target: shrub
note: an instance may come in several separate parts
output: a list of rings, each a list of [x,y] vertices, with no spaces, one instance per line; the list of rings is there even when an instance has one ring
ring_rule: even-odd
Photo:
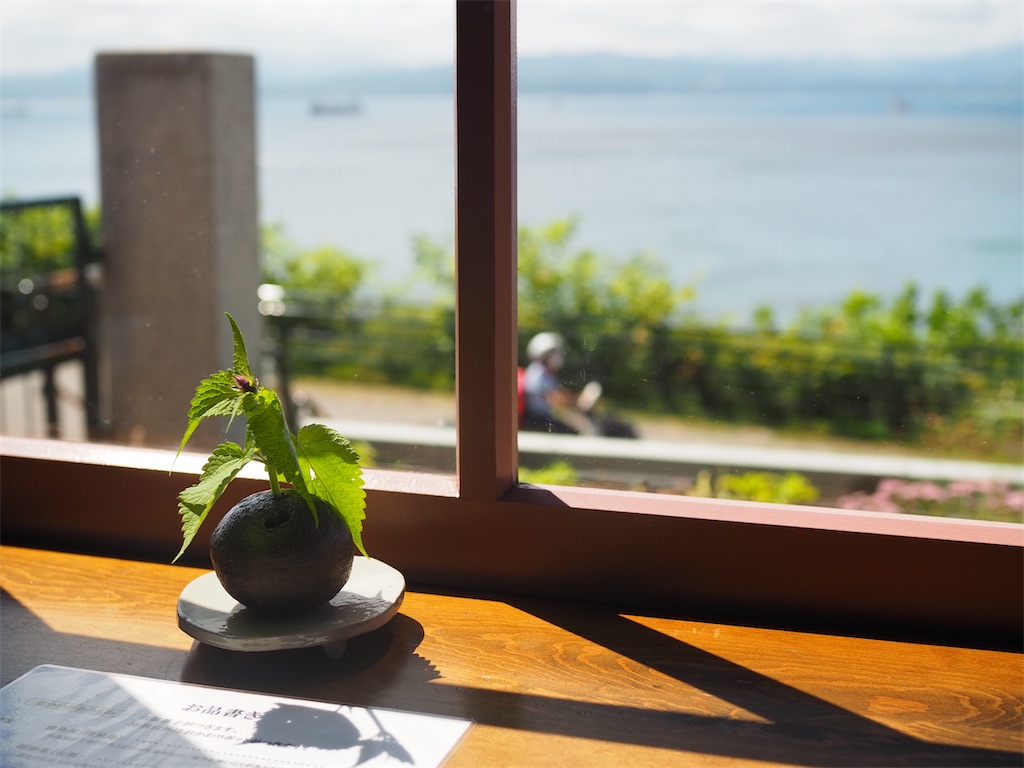
[[[332,245],[322,245],[310,249],[303,247],[286,236],[282,225],[269,225],[261,227],[261,261],[264,282],[280,284],[288,289],[318,294],[335,304],[351,301],[369,273],[368,263]]]
[[[714,478],[709,470],[701,470],[687,495],[700,497],[743,500],[773,503],[798,504],[811,504],[818,500],[820,494],[817,488],[804,476],[793,471],[781,474],[769,472],[750,472],[739,474],[722,474]]]
[[[771,307],[758,307],[747,330],[698,319],[692,310],[693,288],[673,286],[664,265],[648,253],[617,260],[591,249],[573,248],[576,221],[564,219],[519,230],[519,330],[520,362],[529,338],[541,330],[557,331],[567,340],[564,383],[575,388],[592,379],[602,382],[606,399],[618,407],[868,439],[919,442],[933,448],[1015,459],[1021,454],[1021,402],[1024,398],[1024,301],[998,305],[979,287],[958,299],[940,290],[927,301],[912,283],[891,301],[856,289],[836,306],[804,309],[790,325],[778,330]],[[296,369],[310,374],[320,370],[413,386],[451,388],[454,369],[454,254],[451,245],[420,237],[412,244],[418,268],[413,278],[419,296],[432,285],[436,294],[417,303],[408,284],[391,292],[390,299],[331,321],[338,337],[320,361],[299,356]],[[335,285],[333,296],[351,297],[366,272],[342,252],[297,254],[274,229],[268,239],[268,267],[296,287],[301,281]],[[943,436],[960,436],[944,448]]]
[[[538,468],[519,467],[519,478],[521,482],[538,485],[549,485],[574,486],[578,484],[579,478],[575,469],[567,461],[561,460]]]

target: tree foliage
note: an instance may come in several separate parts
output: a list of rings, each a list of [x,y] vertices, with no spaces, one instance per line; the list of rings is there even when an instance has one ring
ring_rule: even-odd
[[[333,245],[322,245],[312,248],[306,248],[286,236],[282,225],[266,225],[261,230],[261,259],[264,281],[281,285],[301,291],[320,293],[324,296],[330,296],[332,301],[344,303],[351,300],[367,278],[371,268],[367,262]]]

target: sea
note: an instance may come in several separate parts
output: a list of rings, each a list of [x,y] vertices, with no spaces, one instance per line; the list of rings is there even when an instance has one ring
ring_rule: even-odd
[[[524,93],[518,101],[518,213],[520,225],[539,226],[570,217],[577,225],[570,249],[589,249],[619,261],[641,252],[656,257],[673,283],[694,289],[690,310],[707,320],[742,326],[750,323],[756,307],[769,306],[782,324],[802,310],[834,305],[856,288],[890,299],[913,281],[925,295],[941,289],[957,299],[979,285],[998,303],[1024,297],[1024,123],[1019,92],[732,92],[691,93]],[[315,114],[312,105],[323,94],[260,96],[257,126],[260,216],[301,246],[335,245],[372,265],[367,292],[383,293],[406,281],[414,265],[414,241],[420,236],[449,247],[454,241],[454,108],[451,94],[363,96],[333,114]],[[89,98],[50,98],[5,105],[0,127],[0,191],[16,198],[78,195],[90,206],[100,202],[95,117]]]

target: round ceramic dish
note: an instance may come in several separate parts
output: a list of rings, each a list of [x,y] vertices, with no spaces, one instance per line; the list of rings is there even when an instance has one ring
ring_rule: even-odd
[[[245,608],[226,593],[213,572],[207,573],[191,582],[180,594],[177,610],[179,628],[202,643],[230,650],[256,652],[322,646],[330,658],[340,658],[349,638],[372,631],[382,626],[397,613],[405,593],[405,579],[399,571],[380,561],[357,556],[354,560],[352,574],[343,589],[327,603],[300,614],[279,616],[256,613]]]

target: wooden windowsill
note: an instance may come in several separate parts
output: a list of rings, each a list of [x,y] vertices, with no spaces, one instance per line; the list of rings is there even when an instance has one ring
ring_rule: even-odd
[[[1023,603],[1024,526],[878,514],[582,489],[514,486],[492,502],[463,496],[454,477],[368,470],[366,543],[372,554],[401,569],[412,582],[444,590],[476,590],[601,603],[722,622],[1011,649],[1021,648]],[[0,495],[3,505],[0,528],[5,543],[166,562],[179,550],[181,537],[176,494],[194,481],[204,457],[157,450],[9,438],[0,440]],[[257,467],[250,466],[229,488],[185,556],[185,565],[209,566],[206,547],[215,520],[244,495],[268,487]]]
[[[351,641],[343,659],[331,662],[319,649],[258,654],[231,652],[198,645],[176,627],[177,594],[201,569],[4,546],[0,550],[3,637],[0,673],[4,684],[39,664],[50,663],[333,702],[385,707],[469,718],[478,723],[450,760],[451,767],[493,765],[739,765],[747,763],[845,766],[904,765],[1019,765],[1024,748],[1022,660],[1016,653],[755,628],[630,613],[578,603],[487,594],[462,595],[409,591],[398,615],[382,629]]]

